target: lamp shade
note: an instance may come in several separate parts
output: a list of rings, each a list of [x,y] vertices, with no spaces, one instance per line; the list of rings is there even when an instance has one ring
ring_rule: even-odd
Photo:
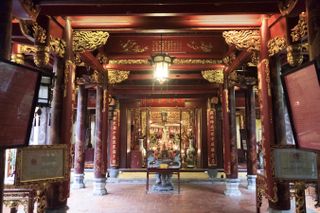
[[[152,61],[154,69],[154,78],[160,82],[161,83],[163,83],[167,78],[168,80],[169,72],[169,67],[172,62],[173,58],[166,54],[158,54],[153,56],[152,57]]]

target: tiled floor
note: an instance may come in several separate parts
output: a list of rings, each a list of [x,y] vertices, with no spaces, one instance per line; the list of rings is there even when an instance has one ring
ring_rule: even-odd
[[[223,191],[225,187],[223,183],[206,185],[202,184],[182,184],[180,194],[174,193],[167,194],[151,193],[145,194],[145,184],[108,184],[107,189],[109,194],[101,197],[92,196],[92,187],[90,184],[87,189],[76,190],[72,191],[68,204],[70,208],[68,212],[73,213],[79,213],[83,212],[88,213],[140,213],[140,212],[147,213],[151,212],[154,213],[194,213],[192,212],[201,213],[232,213],[230,212],[244,213],[255,212],[255,194],[241,187],[242,196],[237,198],[229,198],[223,195]]]
[[[255,201],[255,192],[249,191],[244,186],[244,179],[240,187],[243,196],[238,197],[226,197],[223,193],[225,186],[223,182],[201,184],[181,183],[181,193],[179,194],[176,192],[163,194],[155,193],[145,193],[145,182],[135,183],[107,183],[108,194],[104,196],[92,196],[92,182],[87,182],[87,188],[75,190],[71,190],[71,195],[68,201],[69,208],[68,213],[245,213],[256,212]],[[313,213],[320,212],[313,208],[314,203],[310,196],[307,192],[307,213]],[[267,201],[264,201],[261,211],[263,213],[267,212]],[[9,209],[5,208],[3,213],[10,213]],[[23,212],[21,207],[18,212]],[[292,208],[292,213],[295,213],[294,208]]]

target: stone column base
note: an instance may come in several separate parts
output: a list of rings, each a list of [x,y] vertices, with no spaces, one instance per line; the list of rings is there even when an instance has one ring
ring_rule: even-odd
[[[84,174],[75,174],[74,173],[73,182],[71,186],[72,189],[76,189],[85,188],[84,179]]]
[[[255,175],[247,175],[247,184],[248,182],[247,188],[248,190],[252,190],[252,191],[256,190],[256,180],[257,176]]]
[[[107,191],[105,187],[106,185],[106,178],[94,178],[93,183],[93,195],[97,195],[101,196],[107,194]]]
[[[115,168],[110,168],[109,170],[108,168],[109,177],[112,178],[118,178],[119,173],[119,169]]]
[[[239,189],[240,180],[238,179],[226,179],[225,184],[226,182],[226,188],[224,192],[225,195],[228,196],[241,196],[241,193]]]

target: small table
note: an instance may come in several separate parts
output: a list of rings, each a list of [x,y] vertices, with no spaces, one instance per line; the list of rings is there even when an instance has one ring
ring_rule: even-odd
[[[172,173],[172,174],[176,173],[178,177],[178,194],[180,194],[180,168],[165,168],[167,169],[161,168],[147,168],[147,177],[146,188],[146,192],[149,192],[149,174],[152,173],[156,173],[165,174]]]

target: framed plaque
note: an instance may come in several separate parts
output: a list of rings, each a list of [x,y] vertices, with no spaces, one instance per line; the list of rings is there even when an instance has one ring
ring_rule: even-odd
[[[14,185],[26,185],[35,183],[37,184],[43,182],[54,182],[65,181],[69,176],[68,161],[67,146],[63,144],[59,145],[35,145],[17,149],[16,166],[16,171]]]
[[[296,143],[299,148],[317,151],[320,151],[320,100],[319,69],[314,61],[294,69],[287,72],[282,75],[282,80],[287,100],[290,117],[293,129],[293,131]]]
[[[316,181],[318,177],[317,166],[317,154],[313,152],[302,150],[295,149],[291,148],[279,148],[273,150],[274,170],[275,174],[275,178],[283,180],[293,180],[291,181],[300,180],[305,180]]]
[[[0,130],[0,147],[8,148],[13,147],[26,146],[28,143],[31,130],[32,122],[35,106],[37,100],[41,76],[41,71],[25,66],[13,63],[6,60],[0,59]]]

